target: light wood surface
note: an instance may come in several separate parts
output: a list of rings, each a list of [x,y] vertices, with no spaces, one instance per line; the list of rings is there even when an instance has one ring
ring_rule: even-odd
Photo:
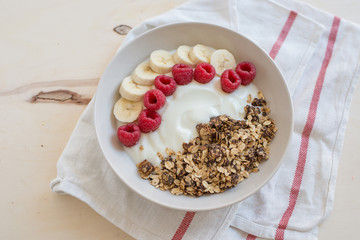
[[[186,0],[155,0],[151,1],[111,0],[96,1],[74,0],[44,0],[26,1],[16,0],[10,1],[0,0],[0,27],[1,31],[0,50],[0,188],[2,193],[0,200],[0,239],[121,239],[128,240],[133,239],[99,215],[84,203],[70,196],[60,196],[50,191],[49,183],[56,175],[56,163],[77,121],[93,94],[100,76],[125,37],[112,30],[117,26],[122,25],[133,27],[150,17],[157,15],[181,4]],[[334,209],[331,215],[320,228],[319,240],[346,239],[357,239],[357,218],[360,214],[360,165],[357,152],[359,145],[357,138],[360,134],[360,90],[358,86],[354,93],[341,161],[339,166]],[[306,2],[344,18],[360,24],[360,2],[356,0],[303,0]],[[65,99],[69,99],[68,104],[60,101]]]

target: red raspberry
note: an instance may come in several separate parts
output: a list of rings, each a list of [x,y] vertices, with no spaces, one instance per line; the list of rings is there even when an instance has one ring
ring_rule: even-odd
[[[237,74],[238,74],[242,81],[241,80],[241,85],[245,85],[243,86],[250,84],[254,79],[256,75],[256,69],[254,64],[253,63],[244,61],[245,62],[242,62],[237,65],[235,70]]]
[[[202,83],[204,84],[209,82],[214,78],[216,73],[215,69],[211,64],[207,63],[201,63],[197,65],[194,72],[194,78],[197,82]]]
[[[191,66],[184,64],[175,64],[172,68],[172,73],[175,80],[178,85],[184,85],[188,84],[192,81],[193,75],[193,70]]]
[[[234,91],[238,88],[242,81],[239,76],[234,70],[230,69],[226,70],[225,70],[221,76],[221,86],[223,91],[229,93],[233,92]]]
[[[163,92],[165,96],[169,96],[173,94],[175,92],[176,88],[176,84],[175,80],[171,77],[164,75],[160,75],[155,78],[154,84],[156,88]]]
[[[139,126],[135,125],[137,124],[129,124],[118,127],[117,134],[118,138],[123,145],[127,147],[130,147],[136,145],[140,138],[141,134]]]
[[[160,114],[155,111],[147,109],[145,109],[141,111],[139,115],[138,122],[140,130],[144,133],[146,133],[154,131],[158,128],[160,124],[162,119]]]
[[[157,89],[151,89],[144,94],[144,105],[147,109],[157,111],[155,110],[159,110],[162,106],[163,107],[166,101],[166,98],[163,92]]]

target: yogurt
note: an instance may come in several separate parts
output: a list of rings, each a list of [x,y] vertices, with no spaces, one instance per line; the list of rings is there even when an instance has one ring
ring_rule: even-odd
[[[235,119],[240,119],[244,118],[244,107],[248,104],[247,100],[249,93],[254,99],[257,95],[259,89],[252,83],[247,86],[241,86],[232,93],[225,93],[221,88],[219,76],[208,83],[204,84],[199,83],[194,80],[188,85],[178,86],[174,94],[166,98],[166,103],[161,110],[157,111],[162,115],[162,121],[158,129],[152,133],[142,134],[139,142],[135,146],[125,149],[136,164],[146,159],[156,166],[160,165],[160,160],[157,156],[158,151],[165,156],[165,149],[169,148],[175,151],[182,151],[182,144],[189,141],[193,138],[197,136],[196,125],[200,123],[205,123],[209,122],[210,118],[220,115],[225,114]]]

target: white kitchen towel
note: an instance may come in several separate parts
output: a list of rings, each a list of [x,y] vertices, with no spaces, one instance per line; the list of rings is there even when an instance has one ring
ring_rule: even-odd
[[[359,77],[359,63],[360,49],[356,42],[360,35],[360,29],[351,23],[303,4],[287,0],[272,1],[264,0],[228,0],[224,1],[208,0],[192,0],[164,14],[148,20],[130,32],[124,44],[149,29],[171,22],[200,21],[222,25],[245,35],[264,48],[277,63],[282,71],[293,95],[295,123],[294,135],[282,166],[273,178],[258,192],[241,203],[219,210],[200,212],[185,212],[164,208],[146,200],[130,190],[116,175],[104,158],[97,142],[93,120],[94,100],[90,103],[81,117],[58,163],[58,177],[51,182],[51,189],[56,192],[70,194],[89,204],[93,209],[126,232],[138,239],[317,239],[318,226],[328,215],[332,207],[334,195],[337,167],[341,151],[352,93]]]

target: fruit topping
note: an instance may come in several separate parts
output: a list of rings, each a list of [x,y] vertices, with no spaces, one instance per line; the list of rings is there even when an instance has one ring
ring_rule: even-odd
[[[172,73],[175,80],[178,85],[184,85],[188,84],[192,81],[193,75],[193,69],[191,66],[184,64],[175,64],[172,68]]]
[[[148,91],[147,91],[144,96],[144,105],[147,109],[157,111],[155,110],[159,110],[162,106],[163,107],[166,101],[166,98],[163,92],[157,89],[152,89]]]
[[[160,124],[162,119],[160,114],[155,111],[147,109],[144,109],[139,115],[138,122],[140,130],[144,133],[146,133],[154,131],[158,128]]]
[[[243,62],[242,62],[237,65],[235,70],[237,74],[238,74],[242,81],[241,80],[241,85],[245,85],[243,86],[250,84],[254,79],[256,75],[256,69],[254,64],[250,62],[245,61]]]
[[[164,75],[160,75],[155,78],[154,84],[156,88],[163,92],[165,96],[169,96],[173,94],[175,92],[176,88],[176,83],[174,79],[174,78]]]
[[[192,49],[189,54],[191,61],[196,65],[203,62],[210,63],[210,58],[214,50],[213,48],[200,44],[196,44]]]
[[[113,111],[114,115],[118,121],[123,122],[132,122],[136,120],[143,107],[143,102],[141,101],[131,101],[122,97],[115,103]]]
[[[179,63],[187,64],[188,65],[192,66],[194,65],[189,55],[191,50],[192,50],[192,47],[184,45],[178,47],[174,55],[173,54],[173,59],[176,64]]]
[[[137,65],[130,76],[124,78],[119,88],[120,98],[114,105],[113,113],[118,121],[127,124],[118,128],[117,134],[120,141],[125,146],[130,147],[136,145],[140,138],[141,132],[148,133],[157,130],[162,120],[161,115],[156,111],[162,108],[166,102],[166,96],[173,95],[179,85],[186,85],[192,82],[192,79],[202,84],[206,84],[214,79],[216,75],[220,77],[220,81],[222,90],[227,93],[233,92],[241,85],[248,85],[253,81],[256,75],[256,70],[254,64],[246,61],[241,62],[237,65],[233,54],[225,49],[220,49],[216,50],[205,45],[199,44],[192,47],[185,45],[179,46],[174,54],[165,50],[156,50],[151,53],[149,59]],[[252,104],[255,106],[262,106],[267,105],[265,101],[258,100]],[[137,120],[137,124],[133,123]]]
[[[117,134],[118,138],[123,145],[127,147],[130,147],[136,145],[140,138],[141,134],[140,127],[135,124],[131,124],[133,123],[125,125],[119,127],[117,131]]]
[[[145,93],[153,87],[149,86],[140,85],[134,82],[130,76],[129,76],[124,79],[123,80],[119,89],[119,91],[120,95],[128,100],[133,101],[142,101],[142,99]]]
[[[153,85],[155,77],[159,74],[155,72],[150,68],[149,61],[146,61],[139,64],[132,73],[131,77],[134,82],[140,85],[144,85],[149,86]]]
[[[241,80],[239,76],[234,70],[230,69],[226,70],[225,70],[221,76],[221,87],[224,92],[230,93],[234,91],[238,88],[241,83]]]
[[[221,75],[225,70],[230,69],[235,69],[236,65],[236,62],[234,57],[232,53],[225,49],[220,49],[213,52],[210,59],[210,62],[214,67],[218,76],[222,76]]]
[[[171,53],[167,51],[163,50],[156,50],[152,52],[150,56],[150,60],[149,64],[152,70],[160,74],[164,74],[170,72],[172,67],[174,64],[173,58]]]
[[[215,69],[211,64],[207,63],[201,63],[197,65],[194,71],[194,78],[197,82],[202,83],[204,84],[209,82],[214,78],[216,73]]]

